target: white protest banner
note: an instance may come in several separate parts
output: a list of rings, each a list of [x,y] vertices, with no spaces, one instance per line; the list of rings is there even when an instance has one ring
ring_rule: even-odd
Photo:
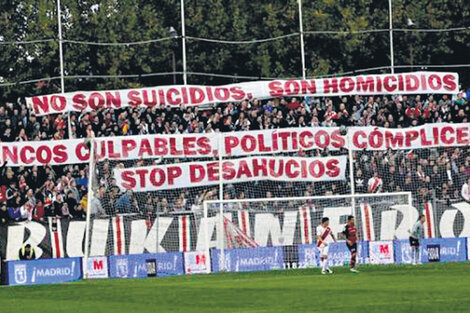
[[[178,107],[182,105],[189,106],[195,106],[213,103],[228,102],[238,102],[248,99],[256,98],[261,99],[289,96],[290,97],[310,95],[315,96],[361,95],[406,94],[454,94],[458,92],[459,78],[457,73],[433,72],[414,72],[412,73],[351,76],[312,79],[308,80],[285,80],[259,81],[217,86],[181,85],[153,87],[134,89],[99,91],[81,91],[32,97],[26,98],[27,106],[38,116],[72,111],[85,112],[106,108],[141,107],[158,107],[165,106]]]
[[[131,160],[155,158],[204,158],[217,156],[222,145],[221,153],[225,157],[267,155],[275,153],[305,151],[316,149],[338,150],[341,148],[357,150],[400,150],[442,147],[470,146],[470,123],[450,124],[444,123],[399,129],[371,127],[347,127],[347,134],[341,134],[341,129],[336,127],[314,127],[275,129],[245,132],[239,132],[199,134],[145,135],[94,138],[95,154],[97,162],[105,160]],[[83,163],[89,162],[89,151],[85,139],[73,139],[67,140],[0,143],[0,164],[7,161],[9,166],[57,165]]]
[[[415,149],[437,147],[468,146],[470,143],[470,123],[455,124],[443,123],[441,124],[427,124],[422,126],[406,128],[395,129],[371,127],[352,127],[349,131],[349,138],[352,142],[352,150],[385,150],[390,149],[394,150],[409,149]]]
[[[261,156],[222,161],[222,171],[224,183],[234,183],[249,182],[255,180],[263,180],[308,182],[345,180],[345,175],[347,156],[316,158],[284,157],[265,157]],[[171,189],[213,185],[219,183],[220,171],[218,160],[209,162],[202,162],[180,163],[169,165],[161,165],[133,168],[117,168],[113,171],[117,186],[122,190],[132,190],[138,192],[153,191]]]

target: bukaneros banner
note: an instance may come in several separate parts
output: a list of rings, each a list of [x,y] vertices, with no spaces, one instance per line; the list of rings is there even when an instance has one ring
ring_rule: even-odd
[[[227,160],[222,161],[222,170],[219,161],[178,163],[170,165],[158,165],[145,167],[127,168],[115,168],[114,173],[117,186],[122,190],[132,190],[137,192],[156,191],[170,189],[204,186],[218,184],[222,178],[224,183],[233,183],[250,182],[254,180],[293,181],[303,181],[307,182],[341,180],[345,179],[347,156],[342,156],[315,158],[287,157],[270,157],[259,156],[246,158]]]
[[[230,102],[238,102],[248,99],[256,98],[261,99],[288,96],[292,97],[309,95],[314,96],[363,95],[392,94],[452,94],[458,92],[459,78],[457,73],[433,72],[414,72],[412,73],[350,76],[304,80],[279,80],[250,82],[218,86],[182,85],[153,87],[134,89],[99,91],[79,91],[61,94],[55,94],[26,98],[26,103],[37,116],[74,111],[91,111],[103,108],[143,107],[166,106],[195,106],[213,103]]]
[[[89,257],[100,256],[168,252],[204,251],[208,248],[220,247],[218,237],[221,232],[220,217],[216,215],[205,218],[191,212],[180,214],[162,214],[159,218],[140,215],[119,215],[111,217],[90,219]],[[331,205],[285,209],[283,213],[274,208],[267,208],[266,212],[242,210],[226,211],[224,215],[241,229],[261,247],[274,246],[310,245],[315,243],[315,228],[324,216],[329,217],[332,230],[336,236],[344,229],[345,217],[351,213],[350,203],[331,202]],[[81,220],[60,219],[55,221],[51,218],[44,221],[19,222],[0,227],[0,256],[2,260],[18,260],[19,250],[26,244],[33,246],[38,258],[51,258],[80,257],[84,256],[86,222]],[[401,239],[408,240],[410,228],[418,217],[418,210],[414,207],[389,201],[370,202],[370,221],[373,227],[369,230],[359,221],[358,226],[359,239],[372,238],[378,241]],[[466,202],[459,202],[451,204],[436,202],[435,206],[428,206],[429,214],[434,217],[426,227],[431,227],[435,237],[470,237],[470,204]],[[309,266],[316,263],[315,250],[300,248],[300,262]],[[331,260],[348,259],[344,248],[330,246]],[[354,214],[361,221],[366,219],[357,205]],[[467,251],[464,243],[456,243],[453,247],[459,251]],[[441,244],[441,260],[445,259],[447,245]],[[359,257],[364,256],[369,247],[359,246]],[[100,263],[92,266],[97,270],[103,270]],[[432,241],[423,241],[423,245],[437,243]],[[401,253],[401,247],[395,247],[395,253]]]
[[[295,152],[301,150],[323,149],[336,150],[343,148],[357,150],[418,149],[423,148],[468,146],[470,142],[470,123],[451,124],[445,123],[439,123],[401,129],[395,129],[372,127],[349,127],[346,134],[342,134],[342,129],[335,127],[315,127],[276,129],[245,132],[240,132],[201,134],[147,135],[94,138],[96,161],[111,160],[122,160],[160,158],[205,158],[219,155],[220,151],[225,158],[239,156],[267,155],[284,152]],[[7,161],[9,166],[57,165],[89,162],[89,148],[86,139],[72,139],[71,140],[0,143],[0,163]]]

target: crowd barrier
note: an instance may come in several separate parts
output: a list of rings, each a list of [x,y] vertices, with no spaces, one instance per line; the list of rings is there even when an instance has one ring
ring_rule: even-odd
[[[315,245],[303,245],[269,247],[243,248],[225,250],[223,263],[220,259],[222,255],[220,249],[212,249],[209,256],[206,252],[177,252],[124,255],[114,255],[106,257],[90,257],[87,262],[88,278],[137,278],[206,273],[216,273],[221,271],[220,265],[223,264],[225,272],[243,272],[277,270],[296,268],[314,268],[320,266],[319,251]],[[43,259],[28,261],[7,261],[7,285],[26,285],[59,283],[79,280],[83,278],[83,258],[76,257],[59,259]],[[392,241],[364,241],[358,243],[358,264],[410,264],[412,260],[410,248],[408,240],[394,240]],[[421,240],[421,263],[436,262],[460,262],[470,260],[470,238],[432,238]],[[349,261],[350,254],[346,247],[345,241],[330,244],[328,261],[330,266],[342,266]]]

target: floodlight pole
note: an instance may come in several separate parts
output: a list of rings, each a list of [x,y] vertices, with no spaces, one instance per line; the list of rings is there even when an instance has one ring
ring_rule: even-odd
[[[185,21],[184,2],[184,0],[180,0],[181,8],[181,18],[182,38],[182,53],[183,73],[183,81],[184,85],[187,85],[187,73],[186,54],[186,50]]]
[[[57,10],[58,28],[59,50],[60,71],[61,93],[63,94],[65,93],[64,72],[63,48],[62,26],[61,21],[61,7],[60,9],[61,4],[60,0],[57,0]],[[67,117],[68,123],[68,136],[70,140],[72,138],[71,123],[70,116],[70,112],[67,113],[68,119]]]
[[[390,55],[391,69],[391,73],[394,74],[394,57],[393,38],[393,32],[392,9],[392,0],[389,0],[389,29],[390,47]]]
[[[302,72],[302,79],[305,80],[306,78],[305,58],[304,41],[303,25],[302,16],[302,0],[298,0],[299,12],[299,20],[300,38],[301,52]]]

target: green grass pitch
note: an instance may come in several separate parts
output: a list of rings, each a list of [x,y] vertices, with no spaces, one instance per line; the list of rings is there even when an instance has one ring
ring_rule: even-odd
[[[334,275],[320,275],[319,269],[313,269],[244,273],[233,273],[125,280],[103,280],[81,281],[67,284],[13,287],[0,288],[0,312],[192,312],[365,312],[470,312],[470,263],[448,263],[446,264],[430,264],[419,266],[363,266],[359,274],[350,273],[346,268],[334,268]]]

